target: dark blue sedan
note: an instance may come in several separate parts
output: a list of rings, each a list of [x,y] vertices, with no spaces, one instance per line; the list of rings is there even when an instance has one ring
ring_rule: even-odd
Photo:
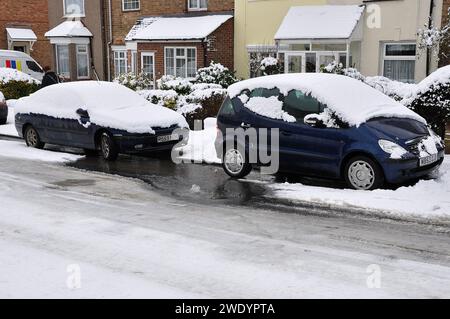
[[[188,138],[188,134],[183,134],[183,129],[188,127],[183,116],[169,109],[150,103],[133,91],[116,83],[89,81],[87,82],[67,83],[47,87],[17,102],[15,121],[16,128],[20,136],[24,138],[28,146],[36,148],[43,148],[46,143],[83,149],[89,154],[100,150],[105,160],[115,160],[119,153],[130,154],[159,151],[169,151],[178,143]]]
[[[385,182],[400,183],[425,176],[439,167],[444,159],[444,146],[441,139],[428,127],[425,120],[399,103],[359,81],[343,76],[319,74],[290,74],[264,77],[241,82],[229,87],[229,95],[218,114],[218,135],[215,148],[222,158],[224,171],[232,177],[241,178],[249,174],[254,166],[264,167],[269,164],[261,160],[261,149],[265,152],[271,148],[273,129],[278,129],[279,149],[271,152],[277,152],[279,159],[279,172],[289,172],[305,175],[346,180],[350,188],[368,190],[380,188]],[[249,132],[256,132],[257,140],[249,141]],[[236,130],[245,131],[241,139]]]

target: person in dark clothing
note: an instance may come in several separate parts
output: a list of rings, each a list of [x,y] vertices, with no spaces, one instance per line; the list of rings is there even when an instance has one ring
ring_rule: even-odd
[[[51,71],[50,67],[47,66],[43,68],[45,73],[41,84],[41,88],[60,83],[60,80],[58,76],[55,72]]]

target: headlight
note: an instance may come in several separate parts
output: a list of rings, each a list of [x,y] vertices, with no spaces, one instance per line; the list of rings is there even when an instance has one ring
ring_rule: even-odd
[[[444,147],[443,143],[442,138],[438,135],[430,128],[428,128],[429,133],[431,137],[435,140],[435,143],[441,147]]]
[[[393,142],[386,140],[379,140],[379,145],[382,150],[387,153],[391,155],[391,158],[396,159],[401,159],[401,158],[404,154],[408,153],[408,151],[404,149],[404,148]]]

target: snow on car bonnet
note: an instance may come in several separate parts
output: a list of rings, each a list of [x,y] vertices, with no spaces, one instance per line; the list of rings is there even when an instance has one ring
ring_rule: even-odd
[[[230,98],[239,97],[244,90],[253,90],[259,88],[273,89],[276,88],[280,89],[281,94],[286,95],[293,90],[299,90],[306,94],[309,94],[320,102],[325,105],[344,121],[353,126],[359,126],[371,119],[379,117],[387,117],[406,118],[416,120],[426,124],[425,119],[396,101],[382,93],[359,81],[345,76],[330,74],[313,74],[287,74],[268,76],[257,78],[239,82],[229,87],[228,91]]]
[[[84,82],[73,82],[50,86],[40,90],[28,97],[20,99],[16,106],[16,113],[29,114],[40,114],[63,119],[73,119],[77,120],[81,117],[75,112],[79,109],[88,111],[91,122],[100,126],[124,130],[133,133],[154,133],[153,128],[164,128],[176,125],[187,128],[186,120],[179,114],[166,108],[150,103],[133,91],[119,84],[106,82],[86,81]]]

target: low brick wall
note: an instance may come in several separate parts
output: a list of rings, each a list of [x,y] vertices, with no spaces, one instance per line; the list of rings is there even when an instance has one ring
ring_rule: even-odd
[[[446,146],[446,154],[450,154],[450,122],[448,122],[446,128],[445,142]]]

